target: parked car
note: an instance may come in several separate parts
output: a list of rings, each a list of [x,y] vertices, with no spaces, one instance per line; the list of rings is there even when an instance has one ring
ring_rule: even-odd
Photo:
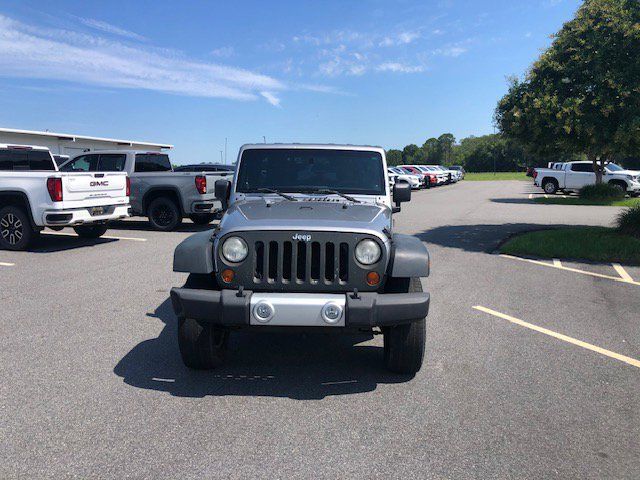
[[[428,187],[437,186],[438,182],[437,174],[427,167],[423,165],[414,165],[413,167],[420,171],[420,172],[426,176],[426,182]]]
[[[534,184],[541,187],[548,194],[555,194],[558,190],[569,191],[577,191],[581,188],[587,185],[595,184],[596,180],[596,176],[593,170],[593,164],[589,161],[564,162],[560,169],[543,169],[537,168],[534,180]],[[640,172],[627,170],[615,164],[611,163],[606,165],[602,181],[610,184],[631,195],[636,195],[640,193]]]
[[[416,166],[412,165],[403,165],[396,167],[402,170],[406,174],[415,175],[419,177],[421,181],[422,188],[427,188],[431,186],[430,180],[427,174],[419,170]]]
[[[455,183],[459,180],[459,176],[457,171],[451,170],[441,165],[434,165],[430,166],[437,170],[443,172],[446,177],[446,183]]]
[[[79,236],[87,238],[98,238],[106,232],[108,220],[127,218],[129,207],[129,181],[125,172],[60,172],[49,150],[45,147],[1,144],[0,149],[0,247],[9,250],[26,250],[36,235],[46,227],[57,230],[72,226]]]
[[[202,163],[200,164],[192,164],[175,166],[174,169],[175,172],[217,172],[229,174],[233,174],[234,167],[229,165],[208,163]]]
[[[390,167],[388,170],[388,175],[391,182],[390,184],[395,184],[396,180],[405,181],[410,185],[412,189],[420,189],[422,186],[422,181],[420,176],[408,174],[398,168]]]
[[[447,183],[448,181],[448,175],[444,172],[435,166],[429,165],[430,166],[424,165],[426,166],[421,166],[425,169],[432,175],[435,175],[436,179],[436,184],[438,185],[442,185]]]
[[[167,231],[174,230],[181,224],[183,217],[187,216],[196,224],[205,225],[211,222],[222,209],[221,203],[215,199],[214,188],[215,181],[225,177],[227,173],[214,173],[174,172],[168,155],[164,153],[115,150],[106,150],[84,153],[75,157],[61,166],[61,170],[70,172],[115,171],[128,173],[131,179],[131,206],[133,215],[148,217],[150,223],[156,230]]]
[[[233,181],[219,180],[216,184],[217,198],[230,204],[215,232],[201,232],[182,242],[175,250],[173,270],[190,274],[185,285],[171,290],[172,305],[178,320],[177,341],[184,365],[196,369],[209,369],[222,365],[230,334],[243,328],[259,334],[273,327],[291,331],[314,332],[332,331],[342,334],[382,330],[384,341],[384,362],[389,370],[404,374],[415,374],[421,367],[424,355],[426,321],[430,300],[429,294],[422,291],[421,278],[429,275],[429,252],[417,237],[395,233],[391,213],[400,211],[400,204],[410,200],[411,190],[406,182],[397,182],[392,192],[388,186],[385,152],[380,148],[360,146],[259,144],[243,146],[240,151],[237,172]]]
[[[460,180],[464,179],[466,172],[464,168],[462,166],[458,165],[452,165],[454,166],[450,166],[449,169],[452,170],[459,172],[459,178]]]

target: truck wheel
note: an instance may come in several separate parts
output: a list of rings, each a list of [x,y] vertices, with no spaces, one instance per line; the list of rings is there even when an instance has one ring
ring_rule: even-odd
[[[215,214],[193,214],[189,216],[189,217],[194,224],[199,225],[207,225],[212,222],[215,218]]]
[[[22,208],[14,206],[6,206],[0,210],[0,247],[7,250],[18,251],[27,249],[33,238],[35,233],[32,228],[28,217]]]
[[[162,231],[171,231],[175,229],[181,224],[182,220],[181,212],[175,202],[169,198],[165,197],[158,197],[150,203],[147,211],[149,221],[154,229]]]
[[[216,368],[222,364],[224,360],[227,348],[229,334],[228,330],[189,318],[178,318],[178,342],[182,360],[187,367],[194,369],[203,370]]]
[[[547,194],[554,194],[557,192],[558,188],[558,184],[556,180],[554,179],[545,179],[542,184],[543,191]]]
[[[424,318],[407,324],[384,328],[384,359],[387,369],[393,372],[403,374],[414,374],[418,372],[422,365],[424,356],[426,337],[426,318]],[[403,293],[422,292],[422,286],[419,278],[413,278],[409,279],[399,279],[397,280],[406,280],[390,287],[394,293]],[[396,290],[404,290],[404,292],[396,292]],[[404,282],[405,287],[401,288]],[[386,291],[390,291],[387,287]]]
[[[93,225],[83,225],[72,227],[79,237],[87,239],[96,239],[100,237],[105,234],[108,228],[106,224],[97,224]]]
[[[610,185],[618,190],[623,194],[626,194],[626,191],[627,187],[625,183],[617,181],[616,181],[609,182],[609,186]]]

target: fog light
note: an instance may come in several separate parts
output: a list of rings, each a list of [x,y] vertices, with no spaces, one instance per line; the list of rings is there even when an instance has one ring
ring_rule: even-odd
[[[265,302],[259,302],[254,308],[254,315],[258,321],[262,323],[266,323],[270,321],[274,314],[274,310],[272,306]]]
[[[221,274],[222,280],[226,283],[230,283],[233,281],[234,277],[234,271],[230,269],[224,269]]]
[[[335,324],[341,319],[342,315],[342,307],[334,303],[327,303],[322,310],[322,316],[325,322],[329,324]]]
[[[380,280],[380,275],[376,272],[372,271],[367,273],[366,277],[366,281],[369,286],[374,286],[379,284]]]

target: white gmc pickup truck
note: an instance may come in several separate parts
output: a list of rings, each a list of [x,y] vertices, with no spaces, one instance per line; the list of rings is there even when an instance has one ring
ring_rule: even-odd
[[[46,227],[58,230],[71,225],[79,236],[87,238],[98,238],[106,232],[108,220],[127,218],[129,207],[129,181],[126,173],[105,172],[75,173],[60,172],[49,150],[43,147],[0,144],[0,248],[11,250],[25,250],[38,233]]]
[[[577,191],[587,185],[596,184],[596,176],[593,170],[592,161],[577,161],[555,164],[551,169],[536,168],[534,175],[534,185],[541,187],[548,194],[555,194],[558,190],[569,191]],[[640,191],[640,172],[627,170],[613,163],[609,163],[605,167],[603,182],[608,183],[631,195],[638,195]]]

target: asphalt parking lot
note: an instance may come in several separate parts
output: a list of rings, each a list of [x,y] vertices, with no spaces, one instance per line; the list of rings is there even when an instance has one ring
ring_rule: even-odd
[[[432,276],[423,284],[432,296],[425,365],[413,380],[388,373],[382,367],[382,338],[237,334],[233,337],[228,364],[214,372],[191,372],[181,365],[175,338],[175,320],[168,299],[168,290],[186,278],[171,271],[173,248],[199,227],[187,223],[179,233],[154,232],[138,219],[118,223],[103,240],[87,241],[68,235],[47,235],[29,252],[0,252],[2,334],[0,395],[2,452],[0,477],[199,477],[517,478],[639,478],[640,465],[640,267],[621,266],[631,282],[613,266],[547,261],[536,263],[490,254],[507,235],[542,225],[611,225],[618,208],[534,204],[528,197],[535,192],[528,182],[467,182],[417,193],[396,219],[396,229],[421,237],[432,254]]]

